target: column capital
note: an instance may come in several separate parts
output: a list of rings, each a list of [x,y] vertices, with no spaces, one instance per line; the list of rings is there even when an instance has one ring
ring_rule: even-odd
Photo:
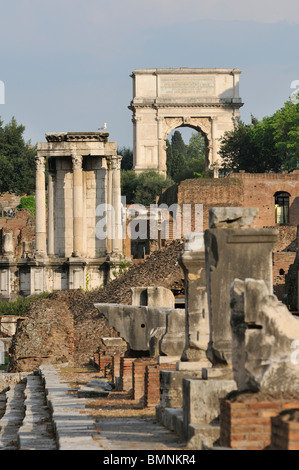
[[[114,156],[108,156],[107,159],[107,165],[109,170],[120,170],[121,166],[121,163],[122,157],[118,155]]]
[[[35,158],[36,171],[43,171],[44,173],[45,169],[46,157],[44,156],[37,155]]]

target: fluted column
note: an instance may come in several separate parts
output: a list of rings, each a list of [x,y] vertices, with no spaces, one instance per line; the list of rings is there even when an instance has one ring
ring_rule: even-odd
[[[122,229],[121,210],[121,183],[120,178],[121,158],[120,156],[116,156],[112,158],[112,203],[114,210],[114,215],[115,219],[114,224],[114,237],[112,241],[112,251],[115,253],[122,253],[123,251]]]
[[[112,212],[112,206],[113,202],[112,197],[112,161],[111,157],[108,157],[107,160],[107,193],[106,191],[107,197],[107,211],[106,215],[107,219],[107,227],[106,250],[109,255],[110,254],[112,253],[112,246],[113,230],[113,226],[112,226],[114,218],[114,214]]]
[[[83,186],[82,163],[82,156],[77,155],[72,155],[73,175],[73,257],[80,257],[84,254],[82,252],[83,250]]]
[[[48,256],[54,256],[54,185],[55,175],[49,171],[48,176]]]
[[[46,204],[45,181],[45,165],[46,157],[38,155],[35,160],[36,166],[36,177],[35,200],[36,209],[35,222],[35,256],[40,257],[46,257],[47,250],[46,245]]]

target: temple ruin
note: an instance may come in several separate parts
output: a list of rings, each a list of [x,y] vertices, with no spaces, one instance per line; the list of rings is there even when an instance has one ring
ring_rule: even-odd
[[[121,214],[120,166],[121,157],[117,155],[117,144],[108,140],[109,133],[97,132],[46,133],[46,141],[38,144],[36,160],[36,190],[35,241],[34,245],[24,242],[21,258],[15,260],[13,233],[4,234],[3,256],[0,262],[0,290],[3,298],[11,299],[19,294],[24,296],[36,294],[47,291],[98,287],[105,284],[111,275],[111,267],[118,263],[123,253],[123,244]],[[103,233],[99,233],[99,224]]]

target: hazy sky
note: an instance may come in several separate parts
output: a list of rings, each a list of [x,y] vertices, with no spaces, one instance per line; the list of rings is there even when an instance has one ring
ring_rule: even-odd
[[[241,109],[241,118],[248,123],[252,114],[259,119],[274,112],[283,105],[292,92],[291,83],[299,79],[299,0],[253,0],[246,2],[239,0],[66,0],[0,0],[0,80],[5,86],[5,103],[0,105],[0,117],[6,124],[14,115],[18,122],[26,126],[25,138],[33,143],[44,140],[45,132],[74,131],[95,131],[107,121],[111,141],[116,141],[119,146],[132,146],[132,115],[128,107],[132,98],[132,80],[129,75],[137,68],[171,68],[182,67],[205,68],[241,68],[240,95],[245,105]]]

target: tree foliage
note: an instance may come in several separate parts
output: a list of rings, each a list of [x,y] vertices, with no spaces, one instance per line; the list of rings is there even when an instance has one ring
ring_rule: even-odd
[[[171,137],[171,143],[168,139],[166,143],[167,163],[167,173],[176,183],[188,178],[193,178],[197,176],[202,176],[205,172],[205,143],[204,138],[199,132],[192,133],[188,146],[185,144],[181,135],[180,131],[176,130]]]
[[[225,133],[221,142],[220,151],[220,155],[222,159],[222,169],[225,171],[235,171],[244,170],[251,173],[276,172],[283,170],[292,170],[299,167],[299,103],[287,101],[283,107],[275,112],[272,116],[265,117],[260,121],[253,117],[250,124],[245,124],[241,120],[233,130]]]
[[[129,148],[124,146],[124,147],[119,148],[117,151],[118,155],[121,155],[122,157],[121,165],[121,169],[126,170],[131,170],[133,167],[133,153],[132,149]]]
[[[189,141],[189,145],[185,144],[180,131],[175,131],[172,136],[171,141],[166,140],[167,154],[167,176],[166,178],[154,170],[150,170],[137,174],[133,169],[133,154],[131,150],[125,147],[118,149],[118,154],[123,156],[121,176],[121,183],[122,195],[126,196],[126,204],[141,204],[146,206],[155,203],[155,198],[160,195],[163,189],[183,180],[183,179],[206,176],[205,167],[205,142],[203,136],[198,132],[193,133]]]
[[[19,125],[14,116],[8,124],[4,125],[0,119],[0,192],[12,192],[20,195],[25,194],[33,194],[35,190],[35,163],[36,147],[32,146],[30,142],[26,143],[23,136],[25,128],[23,125]]]
[[[156,197],[160,195],[163,189],[175,184],[168,176],[167,178],[153,170],[145,171],[137,175],[134,170],[130,170],[126,171],[122,170],[121,175],[121,187],[122,195],[126,197],[126,204],[141,204],[147,206],[155,203]]]

